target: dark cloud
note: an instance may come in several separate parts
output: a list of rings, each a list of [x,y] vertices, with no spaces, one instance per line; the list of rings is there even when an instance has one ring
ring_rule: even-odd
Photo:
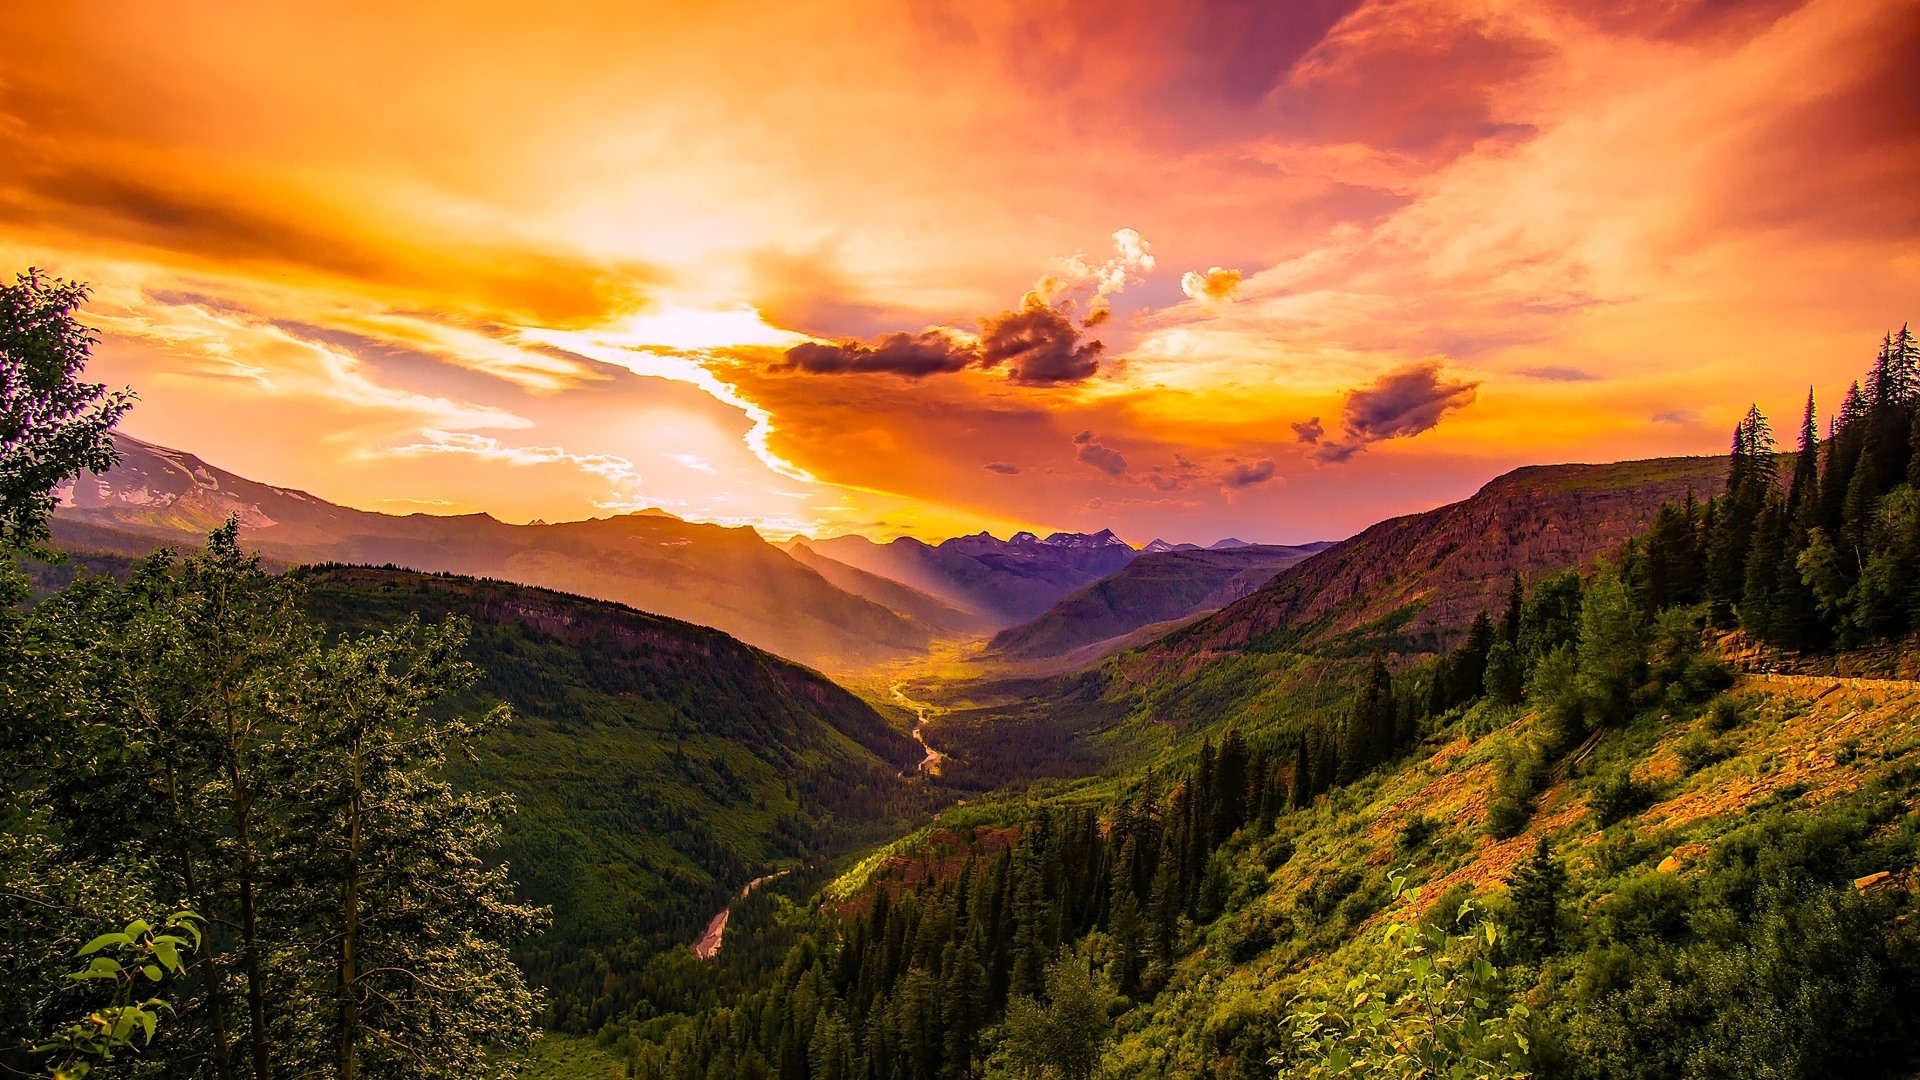
[[[1254,462],[1235,462],[1219,480],[1223,488],[1236,490],[1249,488],[1266,483],[1274,479],[1276,467],[1273,459],[1264,459]]]
[[[1304,422],[1295,422],[1290,425],[1295,433],[1299,442],[1309,445],[1318,445],[1325,433],[1325,428],[1320,418],[1316,416]]]
[[[1127,466],[1125,458],[1117,451],[1100,444],[1091,431],[1083,431],[1074,436],[1075,452],[1076,459],[1112,476],[1118,477],[1126,474]]]
[[[1416,362],[1383,375],[1370,385],[1349,391],[1342,411],[1343,438],[1337,442],[1305,437],[1317,427],[1317,418],[1305,427],[1295,424],[1296,434],[1315,448],[1312,456],[1318,461],[1332,463],[1346,461],[1368,445],[1385,440],[1416,436],[1435,427],[1447,412],[1467,406],[1476,400],[1478,383],[1450,379],[1438,360]]]
[[[1689,426],[1699,423],[1699,415],[1695,410],[1687,409],[1677,409],[1654,414],[1650,418],[1652,422],[1662,424],[1678,426]]]
[[[976,348],[933,329],[917,334],[895,333],[884,335],[871,344],[852,341],[833,343],[806,342],[789,349],[780,368],[819,374],[834,374],[855,372],[896,374],[912,378],[959,371],[981,359]]]
[[[1445,412],[1471,404],[1477,397],[1478,382],[1453,381],[1447,378],[1439,361],[1418,362],[1383,375],[1370,386],[1350,391],[1343,410],[1343,426],[1348,438],[1368,442],[1415,436],[1436,426]]]
[[[1049,305],[1036,294],[1029,294],[1021,309],[983,319],[980,347],[980,366],[990,369],[1006,365],[1009,380],[1024,385],[1056,385],[1083,381],[1097,372],[1098,358],[1104,347],[1098,340],[1080,343],[1078,330],[1067,314]]]
[[[903,332],[886,334],[872,341],[806,342],[789,349],[773,370],[823,374],[882,373],[914,378],[957,372],[967,368],[1005,369],[1008,380],[1019,385],[1050,386],[1081,382],[1095,375],[1104,346],[1099,340],[1081,342],[1081,330],[1066,311],[1051,305],[1038,293],[1029,293],[1020,309],[982,318],[982,335],[976,344],[934,328],[913,335]],[[1089,319],[1087,326],[1097,325],[1100,319]]]
[[[982,468],[988,471],[1003,475],[1015,475],[1021,472],[1020,466],[1008,462],[997,461],[984,464]]]

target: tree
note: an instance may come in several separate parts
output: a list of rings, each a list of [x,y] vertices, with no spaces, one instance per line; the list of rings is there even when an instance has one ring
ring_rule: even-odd
[[[1510,643],[1503,640],[1494,645],[1488,656],[1485,678],[1485,693],[1499,705],[1518,705],[1524,696],[1525,674],[1517,649]]]
[[[1633,691],[1643,683],[1645,663],[1645,643],[1640,624],[1640,616],[1615,569],[1604,563],[1584,595],[1580,619],[1580,636],[1576,651],[1576,683],[1592,721],[1604,724],[1617,723],[1628,715]]]
[[[48,522],[56,503],[54,489],[85,471],[103,472],[118,461],[110,431],[134,402],[131,390],[108,392],[103,384],[80,381],[95,338],[74,316],[89,294],[86,286],[28,270],[11,285],[0,285],[0,548],[50,556]]]
[[[316,1056],[324,1046],[338,1080],[368,1077],[459,1077],[489,1071],[485,1050],[532,1039],[536,1001],[506,949],[539,929],[545,912],[514,902],[507,868],[488,859],[511,801],[506,796],[456,792],[442,774],[447,755],[508,721],[504,705],[478,718],[445,714],[439,703],[473,684],[478,670],[461,658],[468,628],[456,620],[425,628],[412,619],[401,627],[346,640],[308,656],[279,690],[287,733],[277,748],[278,767],[290,801],[279,868],[284,884],[277,897],[280,918],[299,931],[300,950],[284,960],[289,985],[326,985],[327,1008],[289,1020],[291,1052]],[[313,1071],[320,1060],[294,1061],[296,1072]]]
[[[1512,923],[1509,940],[1516,954],[1525,960],[1536,961],[1557,952],[1561,897],[1565,892],[1567,876],[1564,866],[1553,855],[1547,839],[1543,834],[1538,840],[1534,854],[1518,866],[1507,882],[1512,910]]]
[[[1032,997],[1017,998],[1009,1004],[1006,1022],[1007,1051],[1014,1068],[1031,1080],[1084,1080],[1092,1075],[1111,1026],[1108,1011],[1109,989],[1094,975],[1084,946],[1050,963],[1046,969],[1044,1002]]]

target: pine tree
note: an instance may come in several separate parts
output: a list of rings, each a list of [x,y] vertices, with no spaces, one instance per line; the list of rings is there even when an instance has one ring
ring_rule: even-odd
[[[1738,614],[1742,628],[1760,640],[1775,644],[1779,644],[1781,632],[1777,602],[1790,525],[1786,503],[1777,495],[1769,498],[1757,520],[1745,571]]]
[[[1794,471],[1788,495],[1788,509],[1797,514],[1804,501],[1818,501],[1819,447],[1814,391],[1810,386],[1805,409]]]
[[[1538,960],[1552,955],[1558,950],[1558,931],[1561,898],[1565,891],[1567,876],[1564,866],[1552,854],[1547,838],[1543,835],[1538,840],[1534,854],[1518,866],[1507,883],[1513,916],[1507,939],[1526,960]]]
[[[1518,648],[1524,611],[1525,593],[1523,582],[1519,572],[1515,569],[1511,574],[1508,603],[1501,625],[1501,637],[1510,645]]]
[[[1371,657],[1363,699],[1371,741],[1370,758],[1376,765],[1392,759],[1396,749],[1396,709],[1391,676],[1382,654],[1377,651]]]

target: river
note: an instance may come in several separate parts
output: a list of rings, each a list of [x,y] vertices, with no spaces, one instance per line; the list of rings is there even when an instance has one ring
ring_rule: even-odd
[[[901,683],[895,681],[890,688],[891,695],[905,707],[914,710],[917,718],[911,734],[923,749],[925,755],[916,767],[915,771],[931,776],[938,776],[944,756],[929,745],[924,738],[923,729],[929,706],[909,699],[901,689]]]
[[[730,904],[720,910],[711,920],[702,936],[692,947],[697,960],[707,960],[713,958],[720,949],[730,913]],[[787,869],[751,880],[741,891],[739,895],[743,900],[757,887],[766,882],[787,874]]]

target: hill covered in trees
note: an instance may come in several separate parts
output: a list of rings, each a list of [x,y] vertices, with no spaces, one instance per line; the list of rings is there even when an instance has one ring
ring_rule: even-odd
[[[477,710],[505,702],[513,720],[474,744],[474,758],[453,769],[462,784],[511,794],[517,810],[504,821],[500,852],[527,898],[552,909],[552,927],[518,954],[531,977],[550,992],[554,1024],[585,1029],[624,1009],[670,1003],[683,977],[663,955],[693,943],[708,919],[754,877],[869,842],[927,803],[925,792],[901,775],[922,757],[921,748],[862,701],[814,672],[745,645],[721,632],[603,602],[504,582],[361,567],[328,566],[294,571],[309,611],[339,632],[358,633],[418,617],[436,621],[457,616],[472,627],[464,654],[483,674],[454,704]]]

